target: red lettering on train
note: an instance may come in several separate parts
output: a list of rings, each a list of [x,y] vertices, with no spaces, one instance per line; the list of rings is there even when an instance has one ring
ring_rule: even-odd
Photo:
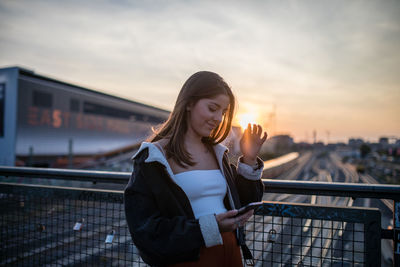
[[[83,117],[82,114],[78,114],[76,117],[76,127],[79,129],[84,129]]]
[[[127,134],[131,133],[135,130],[135,126],[130,122],[117,119],[105,118],[95,115],[84,115],[79,113],[75,116],[71,116],[71,112],[64,111],[57,109],[52,110],[48,109],[41,109],[32,106],[28,108],[28,115],[27,113],[28,124],[32,126],[50,126],[56,128],[63,128],[76,127],[77,129],[97,131],[107,131],[116,133]],[[72,122],[69,121],[72,119]]]
[[[41,116],[40,119],[40,125],[46,125],[50,126],[52,125],[51,118],[49,110],[42,110]]]
[[[53,117],[53,122],[52,124],[54,128],[60,128],[62,125],[61,111],[56,109],[57,110],[53,110],[53,114],[52,119]]]
[[[107,119],[107,124],[106,122],[107,130],[114,132],[125,134],[129,134],[131,131],[130,126],[129,128],[129,123],[126,122],[113,119]]]
[[[28,124],[35,126],[39,125],[38,116],[39,118],[39,109],[36,107],[29,107],[28,110]]]
[[[65,129],[66,128],[68,128],[69,127],[70,113],[65,111],[63,113],[62,111],[62,116]]]
[[[101,131],[103,127],[103,119],[100,117],[92,115],[93,116],[88,117],[89,125],[89,129]]]

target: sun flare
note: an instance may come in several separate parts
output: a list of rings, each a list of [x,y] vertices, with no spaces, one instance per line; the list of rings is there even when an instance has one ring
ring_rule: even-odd
[[[246,129],[249,123],[254,124],[252,123],[257,123],[256,116],[254,114],[250,113],[244,113],[242,114],[238,114],[237,117],[238,122],[242,129]]]

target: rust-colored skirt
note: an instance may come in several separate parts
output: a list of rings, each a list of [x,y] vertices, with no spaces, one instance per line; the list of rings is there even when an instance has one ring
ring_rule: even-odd
[[[203,266],[210,267],[222,267],[226,266],[233,267],[243,267],[242,259],[241,257],[240,248],[237,243],[237,241],[234,232],[222,232],[223,245],[219,245],[208,248],[202,247],[200,251],[200,258],[198,261],[190,262],[185,262],[176,264],[168,265],[171,267],[199,267]]]

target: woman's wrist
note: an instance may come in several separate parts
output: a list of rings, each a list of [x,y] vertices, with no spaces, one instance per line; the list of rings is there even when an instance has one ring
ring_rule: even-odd
[[[242,162],[250,166],[254,166],[257,165],[257,157],[252,158],[244,156],[242,158]]]

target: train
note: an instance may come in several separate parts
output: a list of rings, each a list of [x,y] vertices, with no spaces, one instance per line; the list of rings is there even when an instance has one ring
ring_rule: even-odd
[[[151,133],[151,129],[163,123],[168,119],[170,112],[163,109],[97,91],[37,74],[34,71],[19,67],[0,68],[0,165],[27,165],[27,162],[36,159],[37,165],[40,157],[42,166],[51,166],[51,160],[57,157],[71,155],[84,157],[96,155],[135,144],[143,140]]]

